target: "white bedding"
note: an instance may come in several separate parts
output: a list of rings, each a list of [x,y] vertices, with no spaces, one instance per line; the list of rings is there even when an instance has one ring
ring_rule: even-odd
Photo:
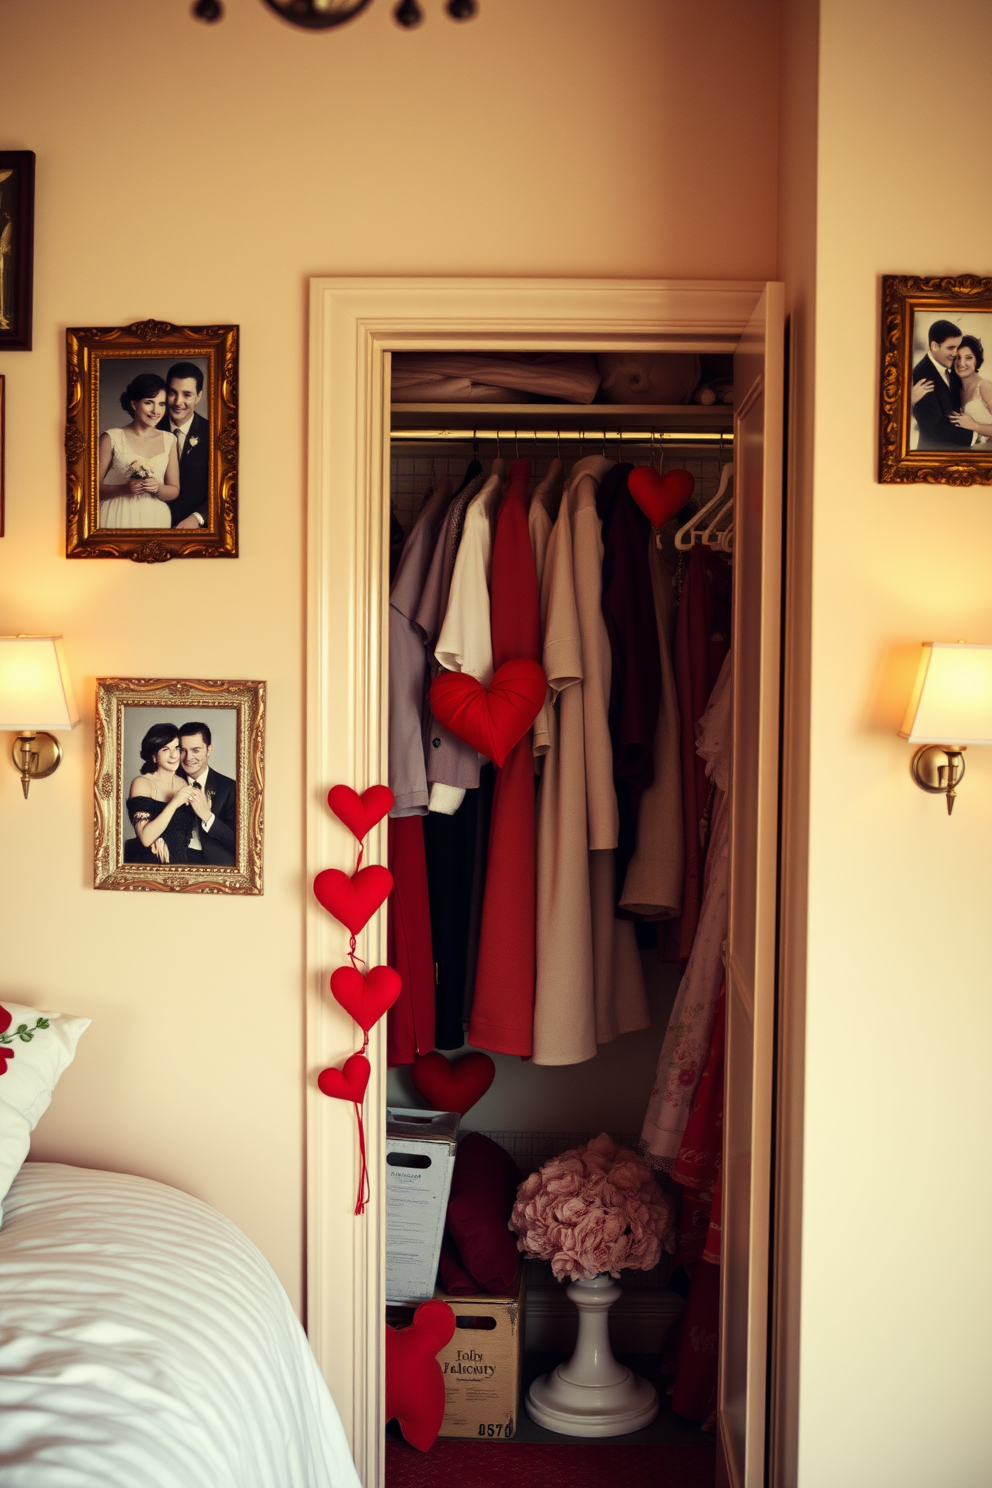
[[[0,1485],[10,1488],[360,1488],[340,1420],[298,1320],[268,1263],[236,1227],[211,1207],[176,1190],[145,1179],[53,1164],[27,1163],[9,1191],[0,1232]]]

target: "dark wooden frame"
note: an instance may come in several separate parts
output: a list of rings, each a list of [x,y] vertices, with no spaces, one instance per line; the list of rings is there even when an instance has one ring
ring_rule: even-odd
[[[154,564],[175,557],[204,558],[237,557],[238,357],[238,328],[234,326],[181,326],[150,320],[119,328],[68,329],[66,333],[67,359],[65,447],[66,455],[66,556],[72,558],[125,558]],[[145,360],[150,357],[205,358],[209,364],[207,407],[211,444],[211,470],[208,523],[201,529],[105,529],[99,527],[99,386],[101,358]]]
[[[30,351],[32,346],[34,239],[35,156],[33,151],[0,151],[0,171],[11,170],[14,176],[0,184],[0,235],[4,230],[5,200],[13,182],[12,242],[11,265],[12,275],[10,326],[5,329],[0,325],[0,351]]]
[[[97,678],[96,687],[95,732],[94,888],[220,894],[260,895],[263,891],[263,825],[265,682],[170,679]],[[210,709],[237,708],[237,823],[236,861],[233,867],[125,863],[123,855],[123,820],[126,783],[123,778],[123,709],[143,705],[157,708],[174,706],[178,715],[200,715],[209,722]]]
[[[910,449],[913,336],[914,315],[919,311],[952,315],[963,312],[992,314],[992,278],[969,275],[950,277],[886,276],[882,280],[879,440],[879,482],[884,483],[921,483],[963,486],[992,484],[992,444],[970,450],[944,451]]]

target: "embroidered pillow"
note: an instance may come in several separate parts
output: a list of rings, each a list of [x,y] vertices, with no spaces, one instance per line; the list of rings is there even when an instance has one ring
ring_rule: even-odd
[[[52,1093],[61,1075],[73,1059],[79,1038],[89,1025],[90,1019],[47,1012],[0,1000],[0,1206],[28,1153],[31,1133],[50,1103]]]

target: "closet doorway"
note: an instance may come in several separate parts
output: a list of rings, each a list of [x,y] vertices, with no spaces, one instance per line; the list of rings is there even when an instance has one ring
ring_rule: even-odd
[[[782,286],[773,283],[689,284],[643,281],[363,279],[320,278],[311,282],[311,386],[309,535],[308,874],[352,862],[347,835],[326,810],[326,788],[341,781],[362,789],[387,779],[387,659],[389,563],[390,358],[396,351],[670,351],[733,354],[736,395],[734,426],[737,502],[735,521],[733,787],[727,986],[727,1133],[725,1140],[721,1359],[718,1396],[718,1481],[739,1488],[758,1488],[766,1479],[768,1396],[770,1319],[776,1301],[771,1251],[773,1060],[776,1009],[782,557]],[[326,992],[328,974],[347,952],[345,932],[313,906],[308,917],[307,1117],[308,1323],[310,1338],[341,1411],[365,1488],[383,1488],[385,1256],[384,1152],[385,1030],[374,1030],[369,1051],[373,1070],[365,1106],[372,1198],[363,1218],[353,1214],[360,1169],[353,1110],[316,1092],[315,1073],[355,1052],[354,1027]],[[361,938],[358,952],[372,965],[386,961],[384,914]],[[365,862],[386,862],[385,827],[370,839]]]

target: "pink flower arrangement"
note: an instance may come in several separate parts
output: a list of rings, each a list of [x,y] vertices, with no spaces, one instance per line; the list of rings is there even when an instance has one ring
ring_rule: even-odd
[[[531,1175],[520,1185],[508,1227],[518,1235],[518,1248],[528,1256],[550,1261],[556,1279],[590,1279],[607,1272],[617,1278],[623,1268],[648,1270],[658,1263],[663,1245],[675,1226],[672,1205],[659,1187],[647,1163],[633,1151],[618,1147],[605,1132],[578,1149],[568,1150]]]

